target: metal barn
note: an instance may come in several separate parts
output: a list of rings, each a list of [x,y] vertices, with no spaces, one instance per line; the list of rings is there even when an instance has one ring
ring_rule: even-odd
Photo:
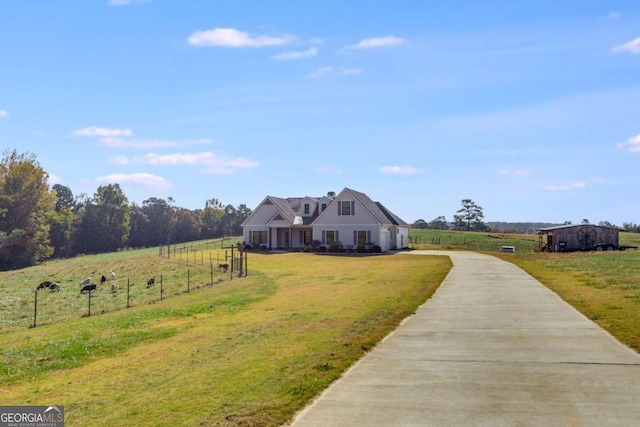
[[[594,250],[616,250],[620,249],[619,242],[619,232],[624,230],[614,227],[601,226],[588,224],[581,224],[577,225],[564,225],[538,229],[540,251],[553,252],[587,251]]]

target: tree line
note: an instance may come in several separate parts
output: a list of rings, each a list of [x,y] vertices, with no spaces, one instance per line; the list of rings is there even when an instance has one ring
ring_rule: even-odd
[[[484,211],[482,207],[478,205],[471,199],[462,199],[460,207],[453,216],[453,220],[450,224],[444,215],[439,216],[429,222],[423,219],[419,219],[412,224],[412,228],[427,229],[469,231],[490,231],[490,227],[483,222],[484,216]]]
[[[468,231],[488,231],[510,233],[532,233],[541,228],[562,225],[571,225],[572,221],[565,221],[561,224],[552,223],[528,222],[521,222],[517,223],[509,222],[495,222],[487,223],[483,222],[484,216],[484,210],[471,199],[462,199],[460,207],[453,216],[453,221],[448,222],[445,216],[441,215],[428,222],[423,219],[416,220],[412,225],[413,228],[426,229]],[[616,225],[608,221],[599,221],[597,225],[606,227],[619,228],[629,232],[633,232],[640,233],[640,225],[629,222],[624,222],[622,227]],[[590,224],[589,219],[583,219],[581,224]]]
[[[69,187],[57,184],[50,187],[48,183],[49,176],[32,153],[19,153],[14,150],[4,150],[0,165],[0,271],[28,267],[50,258],[60,258],[117,251],[127,248],[141,248],[242,234],[241,223],[253,212],[244,204],[235,207],[213,198],[206,200],[203,208],[192,210],[175,206],[173,198],[164,199],[153,197],[144,200],[141,205],[129,201],[118,183],[99,186],[92,197],[85,194],[74,195]]]

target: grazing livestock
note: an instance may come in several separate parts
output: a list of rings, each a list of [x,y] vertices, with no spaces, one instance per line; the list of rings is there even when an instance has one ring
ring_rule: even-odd
[[[116,277],[116,276],[115,272],[111,271],[110,274],[111,281],[112,279],[113,281]]]
[[[90,277],[85,279],[84,279],[80,282],[80,286],[81,288],[92,283],[92,281]]]
[[[49,289],[52,284],[52,282],[48,281],[47,281],[40,283],[37,287],[37,291],[45,289]]]
[[[61,291],[61,287],[60,284],[56,283],[52,283],[49,287],[50,291],[53,292],[59,292]]]
[[[115,291],[114,292],[118,290],[118,288],[119,288],[117,283],[116,282],[112,282],[111,287],[111,291]]]
[[[147,280],[147,288],[148,288],[155,285],[155,277],[153,277]]]
[[[90,283],[84,286],[83,286],[80,292],[81,292],[81,294],[85,292],[85,291],[90,292],[94,290],[97,290],[97,285],[94,283]]]
[[[101,285],[104,284],[107,280],[105,276],[103,275],[102,274],[100,281]]]
[[[229,266],[229,264],[227,263],[222,263],[224,264],[219,264],[219,268],[223,270],[225,273],[228,270]]]

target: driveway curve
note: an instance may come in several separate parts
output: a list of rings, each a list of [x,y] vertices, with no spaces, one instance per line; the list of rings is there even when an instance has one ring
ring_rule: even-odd
[[[514,265],[491,256],[470,252],[446,251],[412,251],[412,255],[447,255],[452,258],[453,268],[436,293],[410,317],[296,417],[291,425],[296,427],[423,426],[623,426],[640,425],[640,355],[620,343],[597,325],[582,315],[535,279]]]

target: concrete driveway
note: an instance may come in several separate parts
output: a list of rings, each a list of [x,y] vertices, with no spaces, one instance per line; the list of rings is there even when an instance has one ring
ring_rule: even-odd
[[[640,356],[616,340],[518,267],[494,257],[470,252],[413,251],[414,255],[435,254],[450,256],[454,265],[449,275],[435,294],[397,329],[297,416],[292,425],[296,427],[421,426],[626,426],[640,425]]]

